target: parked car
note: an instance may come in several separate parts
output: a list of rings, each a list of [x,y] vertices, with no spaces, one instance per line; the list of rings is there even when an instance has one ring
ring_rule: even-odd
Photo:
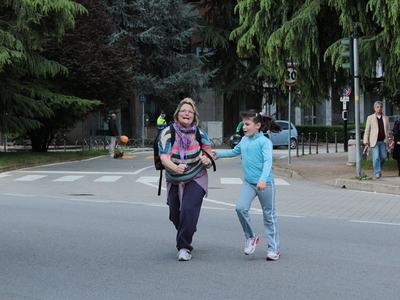
[[[281,146],[288,146],[289,122],[284,120],[276,120],[277,123],[282,127],[282,131],[278,133],[264,133],[265,136],[269,138],[272,141],[274,148]],[[290,145],[291,149],[296,149],[298,141],[298,133],[296,128],[292,123],[291,126],[291,134]],[[235,132],[230,138],[230,144],[231,148],[234,148],[240,141],[242,137],[241,133]]]
[[[284,120],[276,120],[277,123],[282,127],[282,131],[278,133],[270,133],[269,136],[272,142],[274,147],[284,146],[288,147],[289,126],[289,122]],[[291,123],[291,128],[290,145],[291,149],[295,149],[297,148],[298,138],[298,133],[297,129],[293,123]]]
[[[355,140],[356,136],[356,129],[351,129],[353,130],[349,130],[348,133],[348,138],[349,138],[353,137]],[[360,138],[362,139],[364,134],[364,129],[359,128],[361,129],[359,130],[360,134]]]
[[[239,135],[241,134],[235,132],[230,138],[230,139],[229,143],[231,148],[234,148],[240,141],[242,137],[242,135]]]

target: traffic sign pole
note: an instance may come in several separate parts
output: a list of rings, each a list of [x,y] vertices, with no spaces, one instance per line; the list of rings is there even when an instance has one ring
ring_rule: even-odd
[[[360,132],[360,104],[359,97],[360,93],[359,78],[359,67],[358,44],[358,26],[355,26],[353,36],[353,47],[354,53],[353,51],[354,56],[353,60],[354,66],[354,87],[355,91],[354,95],[355,105],[355,118],[356,140],[356,162],[357,176],[361,176],[361,147],[360,143],[361,139]]]
[[[138,99],[139,97],[139,101],[142,105],[142,138],[142,148],[144,148],[145,136],[145,130],[144,117],[145,109],[144,105],[146,102],[146,94],[140,93]]]
[[[288,123],[289,127],[288,134],[288,165],[292,164],[291,163],[291,87],[295,85],[296,85],[296,83],[297,71],[295,66],[293,66],[293,63],[291,63],[287,65],[287,77],[285,83],[289,88],[288,111]]]

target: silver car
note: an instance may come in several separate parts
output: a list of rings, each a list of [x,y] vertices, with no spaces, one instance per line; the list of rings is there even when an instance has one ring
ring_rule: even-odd
[[[282,131],[278,133],[274,133],[270,132],[268,133],[264,133],[264,135],[270,139],[272,141],[274,148],[281,146],[288,146],[289,125],[288,127],[289,122],[284,120],[277,120],[276,122],[282,127]],[[296,128],[292,123],[291,130],[291,136],[290,143],[291,149],[296,149],[298,141],[298,133]],[[230,144],[231,148],[233,148],[240,142],[241,138],[242,137],[240,133],[234,133],[230,138]]]
[[[284,120],[276,120],[277,123],[282,127],[282,131],[278,133],[274,133],[270,132],[269,137],[272,142],[274,147],[284,146],[288,147],[289,126],[289,122]],[[294,124],[292,122],[291,125],[291,130],[290,145],[291,149],[295,149],[297,148],[298,138],[298,133],[296,128]]]

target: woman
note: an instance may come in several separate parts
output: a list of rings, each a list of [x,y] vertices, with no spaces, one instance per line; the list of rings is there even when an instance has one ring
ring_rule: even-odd
[[[205,132],[197,128],[199,122],[197,109],[194,101],[190,98],[185,98],[179,104],[174,114],[174,121],[175,139],[173,145],[171,145],[171,130],[169,126],[162,131],[158,145],[161,162],[166,167],[167,199],[167,203],[169,207],[169,217],[175,226],[177,231],[176,240],[176,246],[178,250],[178,261],[189,261],[192,257],[191,253],[193,249],[191,243],[196,229],[202,203],[203,197],[207,195],[208,189],[208,178],[207,169],[212,166],[211,160],[202,152],[205,151],[211,155],[211,148],[209,138]],[[199,130],[202,138],[200,145],[196,138],[196,131]]]

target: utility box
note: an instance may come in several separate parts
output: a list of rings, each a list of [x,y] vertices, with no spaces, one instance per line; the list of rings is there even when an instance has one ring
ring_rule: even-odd
[[[349,139],[348,142],[348,161],[347,165],[352,165],[356,163],[357,151],[356,139]],[[360,141],[360,155],[361,155],[363,147],[362,143]]]

